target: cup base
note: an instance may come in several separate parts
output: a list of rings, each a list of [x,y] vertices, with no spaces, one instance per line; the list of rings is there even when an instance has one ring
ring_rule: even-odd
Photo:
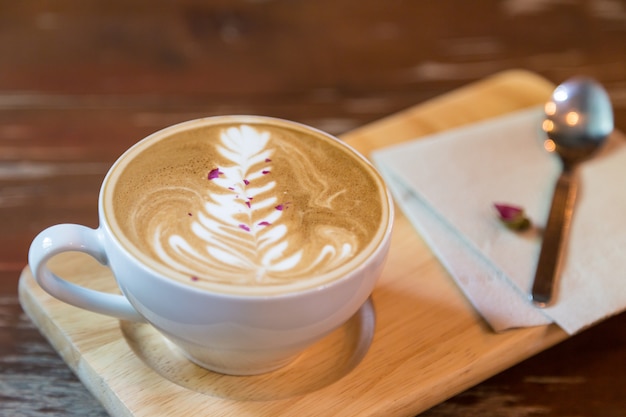
[[[286,347],[269,349],[250,349],[236,350],[232,349],[226,350],[199,346],[168,335],[164,335],[171,349],[176,351],[193,363],[205,369],[222,374],[236,376],[252,376],[270,372],[281,368],[292,362],[317,340],[307,341],[299,344]],[[323,334],[318,340],[324,337]]]
[[[249,363],[245,365],[238,364],[236,367],[232,366],[226,366],[213,362],[207,362],[192,355],[173,344],[172,348],[176,349],[186,358],[193,363],[201,367],[210,371],[226,375],[237,376],[250,376],[259,375],[275,371],[288,365],[295,360],[301,355],[297,354],[281,360],[276,360],[272,362],[261,362],[261,365],[254,363]]]

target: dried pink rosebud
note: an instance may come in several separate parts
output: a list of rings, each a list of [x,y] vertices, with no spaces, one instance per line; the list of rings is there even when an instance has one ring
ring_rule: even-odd
[[[246,186],[250,184],[250,181],[246,179],[243,180],[243,181]]]
[[[268,170],[263,170],[262,173],[264,175],[268,174],[271,172]]]
[[[265,161],[266,163],[271,162],[271,159],[270,158],[266,158]]]
[[[195,282],[196,281],[197,281],[200,279],[196,276],[191,276],[190,279]]]
[[[523,209],[520,207],[499,203],[494,203],[494,207],[495,207],[499,214],[501,219],[507,221],[513,220],[517,218],[523,214]]]
[[[258,226],[268,226],[272,224],[266,221],[262,221],[258,223]]]
[[[250,230],[250,229],[247,225],[243,224],[240,224],[239,227],[240,228],[243,230],[247,231],[248,233]]]
[[[515,230],[525,230],[529,228],[531,224],[530,220],[526,216],[523,208],[518,206],[500,203],[494,203],[494,206],[498,212],[500,220],[509,228]]]

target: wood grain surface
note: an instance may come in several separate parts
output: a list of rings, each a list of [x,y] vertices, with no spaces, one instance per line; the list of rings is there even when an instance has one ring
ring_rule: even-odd
[[[468,2],[461,0],[422,1],[290,0],[222,1],[71,1],[0,0],[0,416],[103,416],[107,413],[82,385],[21,310],[17,297],[17,280],[26,262],[27,248],[36,233],[49,225],[69,221],[96,227],[97,191],[107,169],[121,152],[143,136],[168,125],[199,116],[232,113],[266,114],[306,123],[340,135],[506,69],[521,68],[540,74],[555,84],[578,73],[593,76],[606,86],[615,108],[617,128],[626,130],[626,2],[622,0],[485,0]],[[422,413],[429,417],[468,416],[581,416],[622,416],[626,415],[626,318],[622,313]],[[440,128],[429,120],[420,120],[424,132]],[[461,125],[466,116],[452,112]]]

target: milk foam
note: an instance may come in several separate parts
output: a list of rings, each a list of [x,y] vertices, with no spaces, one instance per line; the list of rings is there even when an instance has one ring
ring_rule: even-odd
[[[381,192],[368,169],[334,144],[321,141],[312,136],[264,125],[236,124],[217,129],[195,132],[188,138],[172,141],[153,153],[172,155],[165,167],[149,166],[163,163],[147,149],[128,164],[116,184],[118,199],[116,219],[131,243],[163,267],[175,271],[175,278],[199,286],[217,284],[245,287],[276,286],[298,283],[336,270],[346,264],[368,245],[378,231],[382,216]],[[146,169],[161,172],[161,179],[145,178]],[[198,158],[197,151],[203,151],[203,156]]]
[[[225,164],[212,169],[207,187],[206,203],[190,225],[190,230],[203,246],[199,248],[194,247],[181,233],[169,234],[160,227],[155,230],[152,240],[153,248],[159,258],[167,264],[196,278],[205,277],[207,270],[211,272],[211,280],[246,283],[267,284],[288,280],[337,267],[354,255],[357,245],[355,234],[345,230],[334,230],[333,226],[323,225],[316,227],[315,234],[322,238],[320,242],[315,242],[315,248],[302,247],[295,249],[290,248],[290,236],[298,232],[292,223],[282,221],[283,214],[291,208],[287,202],[280,203],[275,191],[276,182],[271,175],[273,166],[271,158],[276,150],[269,144],[270,134],[246,125],[228,128],[220,135],[221,143],[216,146]],[[316,257],[304,256],[305,250],[317,252]],[[313,177],[307,181],[323,181],[323,177]]]

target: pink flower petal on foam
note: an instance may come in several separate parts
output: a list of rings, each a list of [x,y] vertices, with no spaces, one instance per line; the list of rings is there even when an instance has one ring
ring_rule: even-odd
[[[276,206],[275,205],[275,209],[280,211],[284,210],[288,208],[288,204],[290,204],[290,202],[285,202],[287,203],[280,204]]]
[[[211,180],[215,179],[219,177],[219,175],[224,174],[218,170],[220,169],[218,168],[213,168],[208,174],[208,179]]]

